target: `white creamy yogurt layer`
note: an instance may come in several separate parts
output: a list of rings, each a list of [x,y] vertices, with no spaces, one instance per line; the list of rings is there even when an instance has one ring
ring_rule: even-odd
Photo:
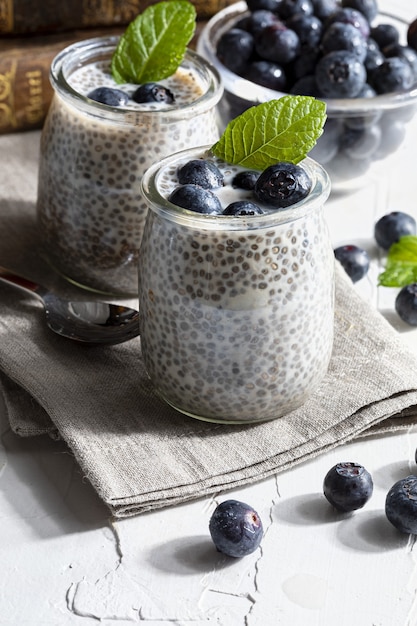
[[[121,108],[134,110],[153,109],[157,110],[171,108],[175,106],[182,106],[194,102],[204,94],[205,88],[203,81],[197,72],[190,68],[180,68],[170,77],[157,81],[161,85],[167,88],[174,94],[175,102],[171,104],[161,102],[137,103],[130,98],[139,86],[138,84],[127,83],[117,84],[113,78],[108,60],[103,60],[78,68],[68,78],[69,85],[80,94],[86,96],[94,89],[98,87],[107,87],[120,90],[127,94],[131,100]]]

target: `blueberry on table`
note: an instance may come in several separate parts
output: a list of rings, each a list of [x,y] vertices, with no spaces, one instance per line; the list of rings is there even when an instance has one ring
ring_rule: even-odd
[[[410,475],[405,478],[398,481],[391,487],[387,494],[385,504],[385,510],[386,516],[393,526],[401,532],[411,534],[417,534],[417,476]]]
[[[222,213],[223,209],[217,196],[211,191],[196,185],[187,184],[176,187],[171,193],[168,199],[174,204],[183,208],[199,213],[211,215],[220,214]]]
[[[323,491],[326,498],[330,504],[340,511],[345,512],[351,512],[363,507],[368,501],[372,495],[373,491],[373,481],[370,474],[362,465],[352,462],[341,462],[333,466],[326,475],[323,482]]]
[[[346,245],[340,246],[334,249],[335,258],[340,262],[345,271],[351,279],[353,283],[357,282],[365,276],[369,269],[370,262],[368,253],[364,249],[352,244],[348,244]]]
[[[245,556],[255,551],[260,544],[263,534],[263,528],[261,520],[257,512],[250,506],[242,502],[235,500],[226,500],[217,506],[209,522],[209,530],[216,549],[228,556],[237,558]]]
[[[245,216],[249,216],[260,215],[264,213],[264,210],[256,204],[252,202],[245,200],[231,202],[223,211],[223,215]]]
[[[417,326],[417,283],[412,283],[403,287],[398,294],[395,301],[395,309],[397,313],[404,322],[413,326]]]
[[[169,104],[173,104],[175,101],[175,96],[169,89],[155,82],[149,82],[139,86],[133,94],[132,98],[135,102],[140,103],[160,102]]]
[[[329,52],[318,61],[315,72],[317,84],[324,97],[335,98],[350,98],[356,97],[363,87],[367,79],[367,74],[364,65],[354,53],[343,50]]]
[[[104,87],[97,87],[87,94],[87,97],[91,99],[100,103],[105,104],[109,106],[123,106],[127,104],[129,100],[129,96],[121,90],[113,88],[102,86]]]
[[[393,211],[380,218],[376,223],[374,229],[374,236],[376,241],[379,246],[386,250],[388,250],[392,244],[398,241],[402,236],[409,235],[415,235],[417,226],[414,218],[410,215],[406,213],[398,211]]]
[[[257,198],[263,203],[278,208],[285,208],[294,204],[302,200],[309,194],[312,184],[310,177],[302,167],[288,162],[281,162],[270,166],[261,173],[255,185],[254,192]]]
[[[213,189],[221,187],[224,183],[224,179],[223,175],[218,168],[213,162],[201,159],[193,159],[178,168],[177,174],[179,183],[183,185],[188,184],[198,185],[206,189]]]

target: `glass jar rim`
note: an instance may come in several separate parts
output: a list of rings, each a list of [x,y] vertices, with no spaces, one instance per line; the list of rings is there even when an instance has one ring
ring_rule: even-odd
[[[214,38],[219,36],[230,28],[237,19],[249,14],[248,8],[245,0],[239,1],[221,10],[206,23],[200,34],[197,46],[197,51],[206,58],[219,72],[223,81],[225,91],[245,100],[250,98],[251,104],[260,103],[279,98],[287,94],[283,92],[277,91],[249,81],[234,73],[224,66],[217,57],[214,44]],[[409,91],[377,95],[371,98],[352,98],[348,99],[328,98],[319,98],[326,103],[327,114],[331,117],[369,115],[376,110],[390,110],[409,105],[417,101],[417,84]],[[380,11],[379,16],[394,21],[406,27],[407,23],[400,17],[384,11]]]
[[[85,110],[101,118],[124,121],[140,114],[141,117],[152,116],[156,114],[167,116],[171,119],[186,119],[209,110],[217,104],[223,93],[223,82],[217,69],[208,61],[198,53],[188,48],[181,65],[195,67],[206,83],[207,89],[201,96],[189,103],[183,104],[176,104],[154,109],[145,106],[141,108],[134,108],[114,107],[97,102],[81,94],[71,86],[67,78],[68,73],[94,58],[102,58],[112,53],[120,38],[118,35],[110,35],[81,40],[66,47],[55,56],[51,64],[49,76],[52,88],[64,98],[69,100],[75,107]]]
[[[205,154],[212,154],[210,150],[211,146],[207,145],[183,150],[165,158],[149,167],[142,177],[141,186],[143,194],[148,203],[148,207],[155,213],[170,221],[200,230],[219,230],[244,231],[268,228],[299,219],[323,206],[329,196],[331,186],[330,179],[326,171],[319,163],[307,157],[298,164],[305,168],[312,181],[312,189],[306,198],[288,207],[263,214],[254,216],[205,215],[178,206],[170,202],[158,189],[158,183],[164,169],[187,158],[198,158]]]

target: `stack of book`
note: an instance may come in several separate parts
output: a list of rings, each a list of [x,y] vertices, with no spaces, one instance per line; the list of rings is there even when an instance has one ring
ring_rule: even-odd
[[[42,126],[52,98],[53,91],[49,81],[49,73],[51,62],[58,52],[75,41],[103,35],[120,34],[125,30],[126,25],[148,6],[154,3],[158,0],[69,0],[59,3],[54,0],[0,0],[0,134],[39,128]],[[196,37],[203,22],[229,4],[228,0],[192,0],[197,12],[198,22]]]

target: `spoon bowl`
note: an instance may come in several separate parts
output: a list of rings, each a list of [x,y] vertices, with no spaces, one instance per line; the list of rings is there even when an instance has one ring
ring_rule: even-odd
[[[44,304],[46,322],[49,328],[58,335],[81,343],[95,345],[110,345],[125,342],[139,335],[139,313],[134,309],[120,305],[97,301],[69,301],[58,296],[46,288],[0,266],[0,280],[18,287],[37,296]]]

